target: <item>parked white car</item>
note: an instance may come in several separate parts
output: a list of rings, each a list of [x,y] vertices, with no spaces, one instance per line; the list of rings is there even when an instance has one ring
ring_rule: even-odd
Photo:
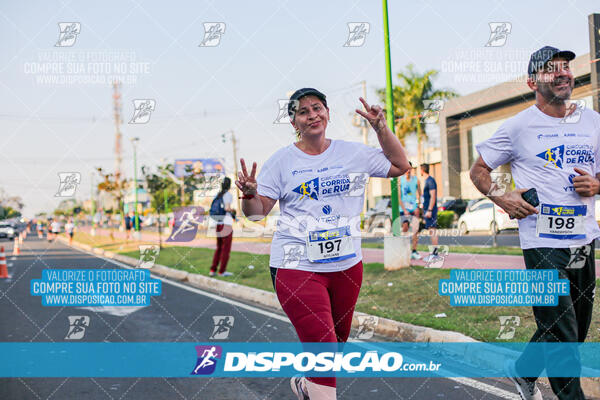
[[[14,240],[16,233],[15,226],[7,223],[0,223],[0,238],[6,238],[10,240]]]
[[[460,233],[464,235],[470,232],[479,231],[497,232],[508,229],[518,229],[518,223],[517,219],[510,219],[507,213],[487,198],[482,198],[477,200],[471,201],[464,214],[462,214],[458,221],[458,228]],[[494,219],[494,208],[495,210],[495,222]]]

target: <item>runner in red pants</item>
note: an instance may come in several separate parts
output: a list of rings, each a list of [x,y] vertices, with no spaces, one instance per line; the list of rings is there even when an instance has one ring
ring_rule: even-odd
[[[346,342],[350,333],[354,309],[359,293],[362,281],[363,269],[362,260],[350,268],[342,271],[326,273],[321,273],[282,268],[271,268],[271,274],[275,290],[280,304],[294,326],[301,342],[305,343],[328,342]],[[315,377],[310,379],[313,383],[333,387],[337,386],[335,377]]]
[[[250,220],[264,219],[278,200],[281,214],[271,247],[270,265],[275,289],[279,300],[302,342],[344,342],[348,339],[354,310],[362,282],[362,263],[360,221],[366,183],[369,176],[384,177],[400,176],[408,170],[409,164],[402,146],[397,138],[387,126],[384,114],[379,106],[370,106],[361,98],[366,111],[356,111],[368,120],[376,131],[382,149],[377,149],[358,143],[327,139],[324,135],[330,115],[325,96],[315,89],[305,88],[297,91],[291,96],[288,111],[299,141],[276,152],[264,165],[257,180],[255,162],[249,175],[243,158],[236,184],[243,194],[242,210]],[[294,377],[291,381],[292,389],[299,400],[330,400],[336,398],[336,381],[334,377]]]
[[[217,247],[213,257],[209,275],[214,276],[217,270],[217,266],[220,264],[218,272],[219,276],[230,276],[233,274],[226,271],[227,266],[230,254],[233,235],[233,215],[234,211],[231,207],[232,200],[232,196],[229,192],[231,185],[231,180],[226,176],[221,185],[221,190],[214,199],[211,205],[211,218],[217,221],[216,229],[217,243]]]
[[[230,255],[233,236],[233,231],[231,225],[218,224],[216,228],[217,236],[217,247],[213,257],[213,259],[210,271],[210,276],[214,275],[217,270],[217,265],[221,264],[217,273],[221,276],[229,276],[232,274],[226,271],[226,269]]]

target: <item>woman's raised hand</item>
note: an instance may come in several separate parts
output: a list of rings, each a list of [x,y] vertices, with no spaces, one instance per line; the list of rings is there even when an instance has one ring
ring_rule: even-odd
[[[242,171],[238,172],[238,180],[234,181],[236,185],[244,195],[255,195],[257,192],[257,182],[255,177],[257,165],[257,163],[253,162],[251,173],[249,175],[246,166],[245,161],[242,157],[240,160],[242,169]]]

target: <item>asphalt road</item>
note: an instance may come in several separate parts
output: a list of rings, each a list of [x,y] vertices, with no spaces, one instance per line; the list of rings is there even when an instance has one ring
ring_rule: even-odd
[[[116,268],[121,267],[111,261],[72,249],[57,242],[52,243],[29,236],[24,244],[21,255],[14,260],[8,255],[10,280],[0,280],[0,342],[66,342],[65,337],[69,329],[68,315],[89,316],[90,322],[81,341],[92,342],[208,342],[213,330],[212,315],[228,315],[236,318],[226,342],[277,342],[296,341],[297,337],[291,325],[284,316],[239,303],[211,297],[198,290],[163,280],[162,296],[152,297],[152,305],[124,315],[111,315],[108,310],[93,310],[68,307],[43,307],[39,297],[30,296],[29,284],[31,279],[39,279],[43,269],[58,268]],[[253,379],[199,378],[0,378],[0,399],[220,399],[295,399],[289,388],[289,379],[273,378]],[[426,379],[406,378],[389,379],[351,378],[338,380],[338,399],[486,399],[516,398],[511,384],[505,379],[457,379],[435,378]],[[6,252],[12,251],[12,242],[3,242]]]

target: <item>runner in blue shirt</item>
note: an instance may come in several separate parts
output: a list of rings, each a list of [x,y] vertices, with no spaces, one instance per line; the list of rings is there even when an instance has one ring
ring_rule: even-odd
[[[413,165],[410,163],[411,168],[400,179],[400,191],[401,195],[400,208],[400,212],[402,219],[402,230],[405,234],[411,227],[412,231],[412,247],[411,259],[420,259],[421,257],[417,251],[418,235],[418,226],[420,211],[418,207],[421,191],[420,184],[416,175],[413,175]]]
[[[438,246],[438,240],[436,231],[437,225],[437,184],[434,178],[429,175],[429,171],[430,169],[428,164],[421,164],[421,173],[424,179],[423,198],[423,208],[425,229],[428,229],[431,237],[431,245]]]

